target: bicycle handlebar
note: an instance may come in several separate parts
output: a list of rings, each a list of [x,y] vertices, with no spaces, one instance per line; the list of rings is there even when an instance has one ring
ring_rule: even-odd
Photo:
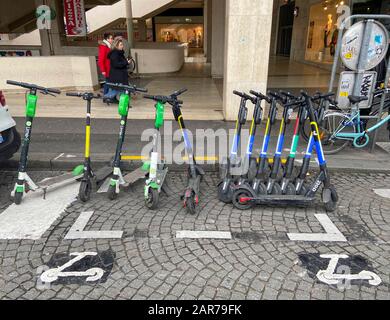
[[[26,83],[22,82],[19,82],[11,80],[7,80],[6,82],[7,84],[21,87],[32,90],[37,90],[42,92],[46,94],[49,93],[57,94],[61,94],[61,91],[57,89],[52,88],[48,88],[40,86],[33,84]]]
[[[118,83],[107,83],[105,84],[109,87],[122,89],[126,91],[135,92],[141,92],[145,93],[149,91],[148,90],[144,88],[137,88],[136,86],[132,85],[126,85]]]

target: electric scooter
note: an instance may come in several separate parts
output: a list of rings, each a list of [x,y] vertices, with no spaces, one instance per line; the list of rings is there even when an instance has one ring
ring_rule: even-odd
[[[9,80],[7,80],[7,84],[17,86],[28,89],[30,91],[26,96],[26,115],[24,139],[23,140],[19,165],[18,172],[18,177],[14,189],[11,194],[14,199],[15,204],[17,205],[21,204],[24,195],[28,190],[35,191],[41,188],[44,192],[44,196],[45,196],[47,188],[56,186],[62,183],[66,183],[70,180],[73,180],[78,177],[75,177],[71,174],[66,174],[55,178],[45,179],[42,183],[36,184],[34,182],[27,173],[27,168],[29,148],[31,137],[33,121],[35,117],[37,106],[37,92],[41,93],[44,95],[53,95],[62,93],[57,89],[47,88],[31,84]]]
[[[255,91],[250,91],[251,94],[256,96],[267,101],[270,106],[266,126],[264,138],[261,151],[259,158],[251,157],[249,165],[248,176],[248,182],[253,188],[256,193],[257,194],[266,192],[266,188],[265,184],[267,181],[270,174],[270,168],[269,164],[268,151],[272,128],[275,123],[276,118],[277,114],[277,99],[271,96],[267,96]]]
[[[280,91],[280,94],[290,99],[291,101],[295,101],[299,100],[295,108],[293,103],[289,105],[295,110],[298,109],[297,115],[294,127],[293,136],[290,152],[285,165],[284,170],[283,178],[280,183],[282,194],[287,195],[295,195],[296,193],[294,182],[295,160],[300,138],[301,126],[304,122],[302,118],[305,116],[304,110],[304,101],[300,100],[293,95],[288,92]]]
[[[87,102],[86,125],[85,136],[85,157],[84,164],[77,167],[73,170],[73,175],[76,176],[82,175],[79,191],[79,199],[83,202],[88,202],[92,191],[96,192],[97,190],[107,178],[111,175],[112,171],[112,167],[105,167],[95,172],[93,171],[91,163],[90,151],[91,133],[91,107],[93,99],[99,99],[103,98],[99,95],[96,95],[92,92],[86,92],[84,93],[66,93],[66,96],[75,97],[81,98]]]
[[[277,93],[273,92],[268,93],[275,98],[280,103],[283,108],[283,114],[280,126],[275,155],[274,155],[272,168],[266,186],[266,193],[269,194],[278,195],[282,194],[282,189],[278,182],[278,175],[281,170],[282,166],[282,155],[285,139],[285,135],[287,127],[291,113],[291,110],[288,104],[288,98]]]
[[[287,205],[306,206],[314,203],[316,194],[321,186],[323,184],[322,195],[322,200],[327,211],[335,211],[338,200],[338,197],[336,189],[331,183],[323,151],[318,127],[317,118],[313,110],[312,99],[306,92],[301,91],[310,120],[312,133],[309,141],[308,150],[311,158],[312,151],[315,146],[320,168],[320,171],[310,186],[303,195],[302,191],[294,195],[282,195],[284,194],[272,195],[268,194],[256,195],[253,189],[245,185],[240,186],[240,188],[236,189],[233,198],[233,204],[235,208],[242,210],[247,210],[253,207],[255,204],[260,205]],[[309,166],[310,158],[308,158],[309,160],[304,161],[304,166]],[[292,102],[289,107],[293,105],[302,102]]]
[[[175,119],[178,123],[181,130],[184,141],[186,151],[188,158],[188,162],[189,166],[188,171],[188,180],[186,188],[181,198],[184,206],[191,215],[196,215],[196,208],[199,203],[200,188],[200,184],[205,174],[204,170],[197,164],[195,158],[192,145],[188,135],[187,129],[186,129],[181,109],[183,102],[176,98],[187,91],[187,89],[182,89],[175,92],[171,95],[169,97],[171,101],[167,101],[172,107],[173,114]]]
[[[16,123],[10,114],[2,91],[0,91],[0,161],[8,160],[19,150],[21,143],[21,138],[19,133],[16,129]]]
[[[159,201],[159,196],[164,187],[164,183],[168,173],[168,168],[164,162],[162,161],[158,152],[158,142],[161,136],[160,129],[163,125],[164,121],[165,107],[166,103],[175,104],[175,99],[165,96],[160,96],[144,95],[144,98],[156,101],[155,108],[155,133],[153,136],[153,148],[151,154],[150,161],[145,162],[143,166],[143,171],[150,172],[144,189],[145,203],[148,208],[152,210],[157,209]]]
[[[241,100],[234,134],[232,147],[229,158],[223,160],[220,166],[220,175],[221,181],[218,186],[218,196],[219,200],[225,203],[231,203],[235,185],[236,185],[241,175],[236,172],[240,171],[241,159],[238,155],[238,151],[241,138],[241,134],[242,128],[245,124],[247,120],[247,116],[248,110],[246,106],[247,101],[254,98],[242,92],[234,91],[232,92],[241,98]]]
[[[110,200],[115,200],[120,192],[120,185],[126,188],[137,181],[144,178],[146,176],[142,169],[142,167],[130,173],[124,177],[122,174],[121,167],[122,150],[124,142],[126,132],[126,128],[128,119],[128,114],[130,106],[131,98],[131,94],[138,92],[146,93],[148,89],[138,88],[136,86],[111,83],[106,83],[107,86],[113,88],[117,89],[123,92],[120,96],[119,103],[118,112],[121,118],[120,125],[120,129],[118,141],[113,163],[113,172],[108,189],[108,196]]]

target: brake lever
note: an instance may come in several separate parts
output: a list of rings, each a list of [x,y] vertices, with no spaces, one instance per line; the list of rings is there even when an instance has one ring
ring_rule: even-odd
[[[49,95],[55,97],[56,97],[56,95],[47,91],[40,91],[40,93],[42,93],[44,95]]]

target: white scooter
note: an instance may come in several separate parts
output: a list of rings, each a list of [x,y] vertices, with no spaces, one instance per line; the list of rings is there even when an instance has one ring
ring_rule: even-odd
[[[21,143],[21,138],[19,134],[16,129],[16,124],[14,120],[11,116],[6,105],[4,96],[0,90],[0,161],[4,161],[9,159],[19,150]]]

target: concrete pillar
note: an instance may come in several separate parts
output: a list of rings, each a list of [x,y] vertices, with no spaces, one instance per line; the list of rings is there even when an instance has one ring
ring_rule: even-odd
[[[212,42],[212,1],[214,0],[205,0],[204,7],[204,55],[207,59],[208,64],[209,63],[211,62]]]
[[[147,27],[146,20],[138,20],[138,30],[140,38],[140,41],[143,42],[147,41]]]
[[[224,56],[225,34],[225,26],[226,4],[227,0],[212,0],[212,29],[211,33],[212,37],[211,42],[211,63],[212,61],[211,69],[211,73],[213,78],[223,78],[224,68]]]
[[[125,13],[126,19],[127,29],[129,46],[130,48],[134,48],[134,35],[133,22],[132,5],[131,0],[125,0],[126,14]]]
[[[226,19],[225,63],[224,78],[224,113],[226,120],[232,120],[236,119],[240,102],[240,98],[231,93],[235,90],[248,92],[252,89],[265,93],[267,88],[268,70],[270,46],[273,5],[273,0],[226,0]],[[251,117],[253,106],[249,107]]]
[[[62,48],[66,41],[66,37],[64,21],[63,19],[64,15],[64,10],[62,0],[34,0],[37,7],[41,5],[47,5],[53,10],[55,10],[56,15],[55,19],[51,22],[51,29],[46,29],[40,30],[40,34],[42,46],[41,53],[43,56],[56,55],[60,55],[62,52]]]

